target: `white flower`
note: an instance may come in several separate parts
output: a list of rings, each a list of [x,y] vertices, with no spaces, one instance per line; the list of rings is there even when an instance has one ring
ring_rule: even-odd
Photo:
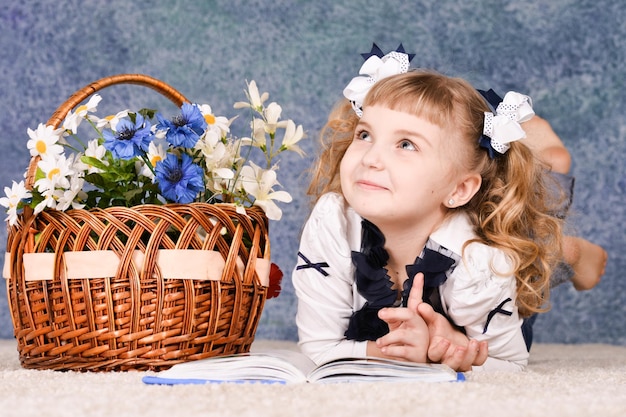
[[[7,208],[7,216],[6,221],[12,226],[17,223],[17,210],[21,201],[32,197],[32,194],[27,190],[23,180],[18,183],[13,180],[11,188],[5,186],[4,190],[6,197],[0,198],[0,205],[1,205]]]
[[[207,131],[211,131],[219,134],[220,138],[230,132],[230,122],[226,117],[220,116],[216,116],[213,114],[211,106],[207,104],[203,104],[198,106],[207,124]]]
[[[280,150],[288,150],[293,151],[302,156],[304,156],[304,152],[297,144],[304,136],[302,125],[296,126],[292,120],[288,120],[286,125],[285,132],[281,146]]]
[[[78,127],[82,121],[88,116],[88,113],[95,112],[99,103],[103,98],[98,94],[94,94],[87,103],[76,108],[74,112],[69,112],[64,121],[62,126],[65,131],[69,131],[76,135]]]
[[[257,147],[262,148],[267,146],[266,137],[266,125],[264,120],[255,117],[251,123],[252,137],[252,145]]]
[[[70,181],[70,185],[69,189],[65,190],[56,190],[54,195],[57,200],[56,209],[59,210],[64,211],[71,206],[75,209],[82,209],[85,205],[80,203],[76,200],[80,195],[85,193],[82,190],[84,179],[75,175],[71,177]]]
[[[269,97],[269,93],[265,92],[260,95],[255,81],[253,80],[248,84],[248,88],[247,95],[250,102],[238,102],[234,104],[234,108],[237,109],[245,108],[249,107],[259,112],[261,112],[263,108],[263,104]]]
[[[20,201],[27,198],[31,198],[32,196],[29,190],[26,189],[24,181],[17,182],[13,181],[11,188],[5,186],[4,190],[6,197],[0,198],[0,205],[9,208],[13,207],[17,207]]]
[[[219,140],[213,145],[206,141],[199,141],[201,151],[205,161],[205,170],[212,181],[207,181],[207,186],[212,192],[221,193],[224,189],[228,189],[232,179],[234,178],[234,173],[233,168],[236,167],[240,159],[239,152],[239,145],[231,143],[225,144]]]
[[[49,208],[56,209],[56,203],[58,196],[55,194],[56,190],[51,189],[41,193],[44,198],[40,203],[35,206],[33,213],[36,215],[43,211],[45,208]]]
[[[104,159],[106,152],[106,148],[102,145],[100,145],[98,139],[94,139],[89,142],[87,147],[83,155],[96,159],[106,165],[108,164]],[[89,173],[99,173],[103,171],[91,165],[82,163],[80,162],[80,158],[77,158],[76,165],[81,164],[79,169],[83,171],[87,171]]]
[[[166,137],[168,131],[164,129],[157,129],[157,124],[153,124],[150,129],[151,131],[154,135],[155,139],[162,140],[164,140]]]
[[[274,220],[280,220],[282,213],[281,209],[275,204],[273,200],[285,202],[292,202],[292,197],[285,191],[273,191],[274,185],[279,185],[275,169],[263,170],[250,160],[249,165],[244,166],[241,171],[241,182],[244,190],[255,198],[254,205],[261,207],[269,219]]]
[[[282,111],[281,106],[274,102],[272,102],[266,107],[264,111],[265,121],[265,131],[269,134],[274,134],[278,126],[279,121]]]
[[[67,158],[63,155],[59,155],[57,158],[46,157],[41,159],[38,163],[38,168],[41,169],[45,176],[35,182],[34,187],[43,194],[49,191],[53,191],[57,188],[68,189],[70,188],[70,183],[67,177],[70,177],[75,174],[72,168],[73,158]]]
[[[95,122],[98,129],[110,128],[115,131],[116,127],[120,120],[128,116],[130,110],[126,109],[117,113],[115,115],[111,115],[104,117],[103,119],[95,117],[91,119]]]
[[[156,164],[166,158],[166,152],[161,144],[155,146],[154,142],[151,142],[146,156],[152,167],[152,168],[156,167]],[[139,174],[151,179],[155,178],[153,171],[144,163],[140,162],[140,167]]]
[[[98,94],[94,94],[88,101],[85,105],[82,105],[76,108],[75,113],[84,118],[89,112],[94,112],[97,110],[97,106],[102,99],[102,97]]]
[[[67,162],[73,175],[84,177],[89,170],[91,166],[84,163],[81,159],[83,155],[80,153],[72,154],[67,158]]]
[[[61,137],[63,130],[61,129],[55,129],[51,126],[47,126],[42,123],[41,122],[35,131],[29,128],[27,130],[30,139],[27,143],[27,147],[30,151],[30,156],[39,156],[43,157],[46,156],[59,155],[63,153],[63,146],[59,145],[58,142]]]

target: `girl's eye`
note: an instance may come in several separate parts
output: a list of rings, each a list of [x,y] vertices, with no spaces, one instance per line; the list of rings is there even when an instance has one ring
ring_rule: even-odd
[[[403,149],[411,151],[417,150],[417,149],[413,143],[411,141],[407,140],[402,140],[400,143],[399,147],[402,149]]]
[[[371,141],[369,132],[368,132],[364,130],[360,130],[362,131],[357,131],[355,136],[356,136],[357,139],[365,141]]]

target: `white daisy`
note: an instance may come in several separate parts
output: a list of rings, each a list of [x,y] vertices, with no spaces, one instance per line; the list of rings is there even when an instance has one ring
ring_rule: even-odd
[[[48,156],[58,155],[63,153],[63,146],[59,145],[58,143],[61,137],[63,130],[61,129],[55,129],[51,126],[45,125],[41,122],[35,131],[29,128],[27,130],[30,139],[27,143],[27,147],[30,151],[30,156],[39,156],[43,157]]]
[[[82,121],[87,118],[89,113],[93,113],[97,110],[97,106],[102,99],[102,97],[98,94],[96,94],[91,97],[87,103],[76,108],[74,112],[70,111],[66,117],[64,121],[62,126],[63,130],[71,132],[76,135],[78,127]]]
[[[17,211],[22,201],[32,197],[30,191],[26,189],[24,181],[17,182],[13,181],[11,188],[5,186],[4,190],[6,197],[0,198],[0,205],[7,208],[7,216],[6,221],[12,226],[17,223]]]

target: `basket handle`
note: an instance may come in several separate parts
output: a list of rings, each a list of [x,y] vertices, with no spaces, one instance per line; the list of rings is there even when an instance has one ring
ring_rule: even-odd
[[[158,92],[170,100],[179,107],[185,102],[190,102],[187,98],[171,86],[155,78],[141,74],[119,74],[100,79],[78,90],[56,109],[46,124],[58,128],[69,112],[84,100],[98,91],[110,86],[120,84],[133,84],[148,87]],[[30,163],[29,168],[27,173],[26,182],[27,187],[32,187],[39,157],[32,157]]]
[[[120,84],[133,84],[148,87],[160,93],[180,107],[185,102],[190,102],[182,94],[172,87],[164,82],[152,77],[141,74],[119,74],[100,79],[80,89],[71,96],[61,105],[56,110],[50,118],[47,123],[55,128],[59,127],[66,116],[70,111],[84,100],[96,92],[113,85]]]
[[[56,109],[46,124],[52,126],[56,129],[59,127],[69,112],[88,97],[101,90],[107,87],[119,84],[131,84],[143,86],[153,89],[167,98],[180,107],[184,103],[190,101],[170,85],[162,81],[147,75],[141,74],[118,74],[111,76],[105,77],[93,82],[78,90]],[[25,182],[27,188],[31,190],[34,183],[38,163],[41,157],[37,156],[31,158],[27,172]],[[25,217],[30,217],[28,207],[25,207]]]

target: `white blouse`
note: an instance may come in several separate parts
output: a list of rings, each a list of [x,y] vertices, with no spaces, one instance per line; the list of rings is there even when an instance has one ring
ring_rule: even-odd
[[[299,334],[299,344],[303,352],[318,363],[342,357],[366,355],[367,342],[346,339],[344,335],[353,312],[361,309],[366,301],[357,291],[351,253],[361,249],[361,217],[348,206],[340,194],[329,193],[320,197],[304,227],[300,244],[298,259],[292,278],[298,301],[296,321]],[[522,370],[528,362],[528,354],[521,329],[522,322],[515,304],[516,286],[510,262],[502,251],[479,243],[470,243],[463,252],[463,244],[476,236],[465,214],[458,214],[450,218],[430,236],[428,246],[435,243],[463,257],[439,289],[443,310],[456,325],[463,327],[469,338],[488,341],[489,357],[483,366],[473,369],[500,370]],[[491,313],[499,307],[501,313]]]

